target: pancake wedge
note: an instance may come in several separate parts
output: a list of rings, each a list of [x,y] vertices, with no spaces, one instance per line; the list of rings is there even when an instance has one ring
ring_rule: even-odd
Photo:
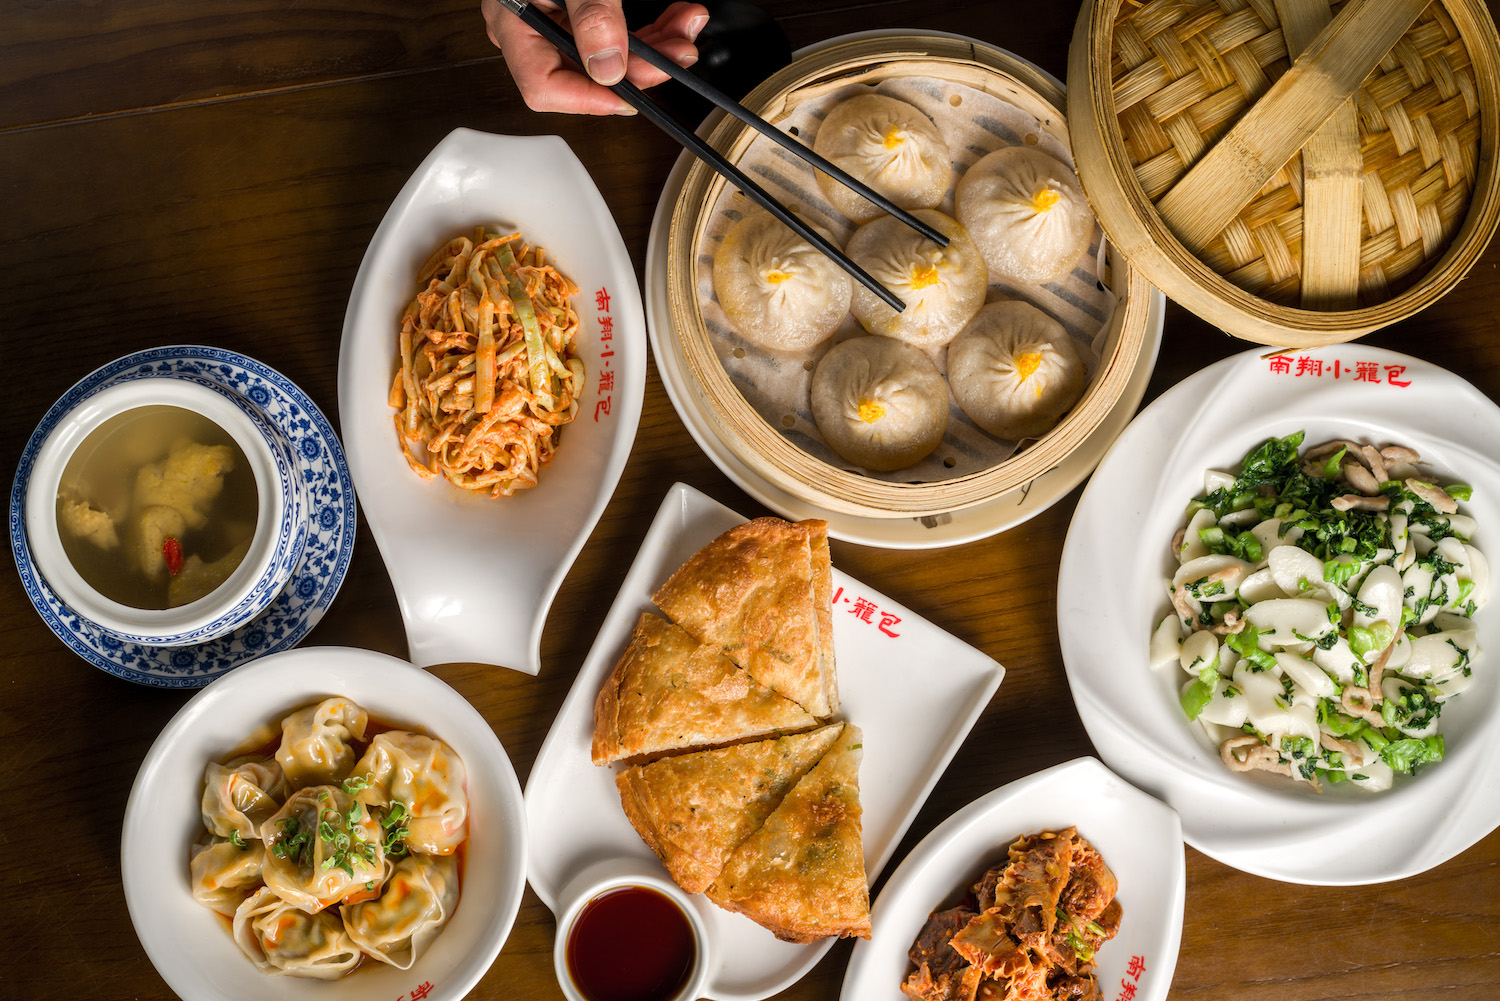
[[[831,610],[831,571],[826,522],[815,520],[792,523],[776,518],[760,518],[728,530],[689,559],[658,591],[653,599],[665,613],[699,641],[720,648],[758,682],[795,701],[820,719],[833,714],[839,703],[833,650]]]
[[[639,618],[627,650],[599,693],[595,704],[592,761],[597,764],[685,747],[723,744],[748,738],[808,729],[818,721],[799,705],[755,681],[716,647],[701,644],[680,627],[649,612]]]
[[[809,773],[804,775],[759,828],[739,844],[705,894],[723,908],[744,914],[787,942],[805,943],[829,936],[870,938],[868,887],[863,854],[858,771],[863,737],[858,727],[847,723],[837,742]]]
[[[712,882],[735,847],[761,825],[798,781],[825,756],[845,727],[838,723],[803,734],[685,754],[623,769],[615,777],[625,814],[645,843],[658,855],[674,879],[688,893],[700,892]]]

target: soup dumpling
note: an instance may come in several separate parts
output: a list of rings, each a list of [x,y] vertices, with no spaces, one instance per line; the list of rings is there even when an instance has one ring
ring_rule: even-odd
[[[468,802],[465,789],[466,771],[463,762],[444,741],[405,731],[390,731],[376,735],[357,764],[346,787],[363,786],[355,793],[359,802],[381,810],[386,827],[405,826],[404,844],[412,851],[435,855],[450,855],[467,837]],[[396,803],[402,806],[393,817]]]
[[[956,189],[956,216],[969,232],[994,274],[1014,281],[1039,285],[1066,275],[1089,248],[1096,223],[1074,173],[1062,162],[1031,147],[1007,147],[982,157],[964,174]]]
[[[1080,398],[1086,385],[1086,365],[1073,339],[1062,325],[1028,302],[1006,301],[987,304],[948,348],[948,377],[959,406],[981,428],[1002,439],[1015,440],[1040,435],[1051,429]]]
[[[768,212],[756,211],[746,215],[727,230],[713,261],[713,280],[718,301],[735,329],[747,339],[769,350],[803,352],[833,334],[848,312],[853,283],[850,277],[825,255]],[[814,229],[833,242],[829,233],[814,225]]]
[[[349,898],[364,898],[372,882],[378,885],[389,872],[383,847],[384,832],[377,818],[352,796],[336,786],[311,786],[293,793],[281,810],[261,826],[266,852],[262,874],[265,883],[283,899],[311,914]]]
[[[869,336],[850,339],[835,346],[820,360],[812,379],[811,404],[818,429],[831,448],[851,462],[878,472],[908,467],[931,453],[941,443],[947,426],[949,407],[948,388],[934,363],[919,349],[893,339]]]
[[[233,928],[235,941],[260,971],[265,973],[329,980],[339,979],[354,969],[363,957],[337,916],[330,912],[306,913],[280,897],[269,887],[263,887],[242,903],[234,915]]]
[[[901,340],[924,349],[940,347],[951,341],[982,306],[987,292],[987,268],[976,246],[956,220],[935,210],[923,209],[912,214],[949,238],[948,247],[940,247],[893,217],[885,216],[858,228],[846,248],[846,255],[904,302],[907,308],[899,313],[862,286],[854,286],[850,309],[869,333]]]
[[[347,777],[357,758],[351,741],[363,739],[369,716],[364,709],[347,699],[335,697],[297,711],[282,721],[282,739],[275,756],[292,789],[327,783]]]
[[[239,845],[225,839],[215,839],[207,844],[196,846],[190,865],[190,882],[194,899],[200,904],[232,918],[241,903],[262,885],[262,873],[265,857],[265,846],[258,838]]]
[[[815,152],[904,209],[936,207],[942,200],[953,174],[948,147],[936,125],[918,108],[906,102],[879,94],[866,94],[848,99],[833,107],[819,127],[813,144]],[[816,177],[823,194],[838,211],[855,222],[867,222],[885,213],[881,208],[819,170]]]
[[[201,814],[205,828],[218,837],[229,838],[238,835],[239,841],[248,842],[260,838],[260,825],[280,808],[289,790],[280,765],[275,761],[244,755],[225,764],[211,763],[205,769],[203,794],[201,800]]]
[[[356,944],[372,957],[400,969],[409,969],[437,936],[454,912],[459,894],[457,862],[450,857],[413,855],[398,862],[378,897],[342,909],[344,927]]]

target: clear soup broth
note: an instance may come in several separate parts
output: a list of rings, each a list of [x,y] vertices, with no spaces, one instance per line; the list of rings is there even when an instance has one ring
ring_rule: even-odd
[[[140,609],[175,608],[205,596],[222,584],[242,562],[256,528],[258,493],[253,470],[235,439],[210,419],[181,407],[149,406],[132,409],[108,419],[86,437],[65,465],[56,502],[60,541],[73,566],[89,585],[107,598]]]

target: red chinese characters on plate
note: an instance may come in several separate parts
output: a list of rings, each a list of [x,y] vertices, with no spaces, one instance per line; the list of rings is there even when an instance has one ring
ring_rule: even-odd
[[[1128,979],[1122,978],[1120,991],[1116,997],[1115,1001],[1134,1001],[1140,979],[1145,970],[1144,957],[1137,955],[1132,955],[1125,972]]]
[[[900,617],[887,611],[883,611],[873,602],[863,596],[846,595],[844,587],[839,587],[834,592],[831,603],[835,611],[842,610],[875,627],[883,634],[896,639],[900,634],[893,629],[902,621]]]
[[[1405,388],[1412,384],[1406,377],[1406,366],[1398,364],[1385,364],[1369,361],[1356,361],[1351,364],[1339,359],[1327,359],[1304,355],[1278,354],[1268,357],[1269,372],[1274,375],[1302,378],[1330,378],[1335,380]]]
[[[436,987],[430,982],[424,981],[409,993],[398,996],[394,1001],[422,1001],[428,997]]]
[[[614,356],[613,343],[613,319],[610,313],[611,298],[606,287],[602,285],[595,293],[595,305],[600,331],[601,350],[599,356],[601,364],[598,374],[598,387],[599,399],[595,402],[594,419],[597,423],[601,416],[610,414],[615,374],[610,361]]]

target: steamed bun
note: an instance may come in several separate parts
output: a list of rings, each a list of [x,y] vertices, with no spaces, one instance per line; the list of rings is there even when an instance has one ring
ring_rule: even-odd
[[[981,428],[1002,439],[1017,440],[1046,433],[1080,399],[1086,384],[1086,365],[1075,343],[1062,325],[1028,302],[1006,301],[987,304],[948,348],[948,378],[961,409]]]
[[[867,94],[850,98],[833,107],[819,127],[814,142],[814,151],[904,209],[929,208],[940,204],[953,174],[949,151],[936,125],[920,110],[907,102],[877,94]],[[820,171],[816,176],[823,194],[838,211],[855,222],[866,222],[884,213],[882,209]]]
[[[948,420],[949,402],[948,388],[933,362],[922,351],[901,342],[882,337],[857,337],[838,344],[825,355],[814,372],[811,390],[812,411],[819,431],[832,449],[849,461],[875,471],[887,471],[908,467],[931,453],[943,439]]]
[[[987,268],[977,248],[964,230],[952,217],[926,208],[912,214],[951,239],[947,247],[940,247],[888,214],[857,229],[846,248],[846,255],[904,302],[907,308],[899,313],[862,286],[854,285],[851,311],[869,333],[901,340],[924,349],[940,347],[952,340],[983,304],[988,286]]]
[[[727,231],[713,259],[713,282],[718,301],[731,324],[745,338],[765,348],[778,351],[799,351],[811,348],[831,335],[849,311],[853,281],[840,267],[767,211],[755,211],[743,217]],[[827,231],[815,226],[811,227],[833,242]]]
[[[980,249],[989,267],[996,275],[1018,282],[1040,284],[1065,276],[1089,248],[1094,229],[1094,218],[1074,174],[1064,163],[1031,147],[1006,147],[979,159],[964,175],[956,188],[956,215]]]

